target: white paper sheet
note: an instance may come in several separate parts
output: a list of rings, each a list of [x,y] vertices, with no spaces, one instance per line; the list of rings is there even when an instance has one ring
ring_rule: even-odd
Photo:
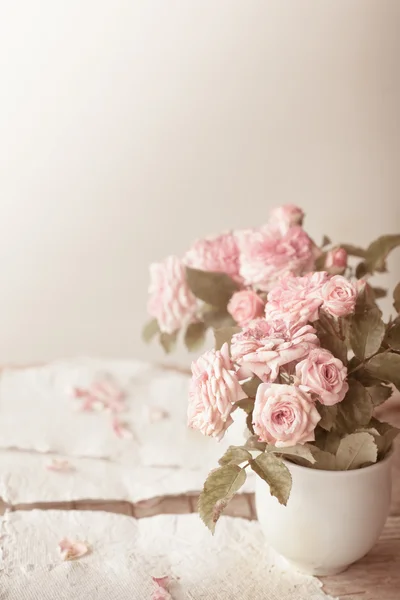
[[[157,496],[178,494],[201,490],[208,471],[216,466],[218,459],[230,444],[240,444],[243,440],[245,414],[237,410],[234,424],[221,444],[186,427],[188,376],[163,370],[148,364],[135,361],[105,361],[89,359],[77,359],[24,370],[7,370],[0,376],[0,449],[14,448],[20,450],[0,450],[0,495],[7,502],[14,504],[18,503],[64,501],[85,499],[100,500],[127,500],[135,502]],[[111,416],[104,412],[81,412],[76,410],[77,403],[70,392],[75,386],[84,387],[105,376],[111,377],[126,394],[126,413],[121,413],[121,420],[128,422],[133,432],[133,439],[119,439],[111,427]],[[49,452],[62,459],[67,458],[75,469],[69,473],[48,472]],[[169,417],[153,423],[149,419],[150,407],[158,407],[168,412]],[[242,491],[253,491],[254,479],[251,475]]]
[[[99,512],[61,511],[10,512],[4,517],[0,579],[0,600],[150,600],[154,586],[151,577],[169,575],[175,580],[170,592],[174,600],[322,600],[330,598],[322,592],[319,581],[286,568],[284,564],[267,545],[257,523],[226,517],[220,519],[214,538],[196,515],[164,515],[138,520],[125,516]],[[57,547],[59,541],[65,537],[87,541],[91,548],[90,554],[74,562],[62,562]]]

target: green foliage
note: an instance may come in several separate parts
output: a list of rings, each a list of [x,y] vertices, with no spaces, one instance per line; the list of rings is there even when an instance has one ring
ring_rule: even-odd
[[[321,418],[318,424],[321,428],[327,431],[331,431],[335,423],[337,416],[338,409],[337,405],[330,406],[326,406],[318,402],[316,405],[316,407],[321,417]]]
[[[336,455],[336,468],[340,470],[345,470],[356,469],[366,465],[375,463],[377,461],[378,451],[373,435],[366,432],[357,432],[344,436],[340,442]]]
[[[335,430],[341,433],[347,432],[350,433],[361,427],[368,424],[372,416],[373,407],[371,398],[366,389],[361,383],[354,379],[349,379],[349,389],[343,401],[337,404],[337,417],[334,426]]]
[[[212,306],[225,309],[233,293],[239,289],[238,285],[234,280],[224,273],[220,273],[208,272],[186,267],[186,276],[188,285],[194,295],[201,300]]]
[[[382,404],[391,396],[393,392],[392,388],[380,383],[381,384],[376,384],[365,388],[368,394],[374,407],[378,406]]]
[[[158,323],[156,319],[151,319],[151,320],[147,322],[143,328],[142,333],[142,339],[147,343],[149,343],[160,331]]]
[[[227,327],[219,329],[214,329],[215,345],[215,349],[220,350],[224,343],[228,343],[229,348],[230,346],[233,335],[241,331],[241,327]]]
[[[378,354],[367,361],[366,366],[367,372],[373,377],[386,382],[393,383],[398,390],[400,390],[400,355],[392,352],[383,352]]]
[[[213,534],[214,532],[216,523],[229,502],[236,493],[245,482],[246,478],[246,474],[245,470],[234,464],[227,464],[210,472],[204,484],[203,490],[199,497],[198,506],[200,517]]]
[[[175,349],[178,335],[178,331],[175,332],[171,334],[170,334],[163,332],[160,333],[159,338],[160,343],[164,350],[167,354],[172,352]]]
[[[398,316],[395,321],[389,326],[385,340],[390,348],[396,351],[400,351],[400,320]]]
[[[393,297],[394,301],[393,305],[395,309],[399,314],[400,312],[400,281],[396,286],[393,293]]]
[[[286,505],[290,494],[292,483],[291,475],[289,470],[281,459],[277,457],[272,453],[263,453],[249,463],[251,467],[262,479],[267,482],[270,488],[270,493],[277,498],[280,504]]]
[[[262,382],[256,375],[249,380],[241,384],[241,386],[243,390],[249,398],[255,398],[258,387]]]
[[[199,321],[194,323],[189,324],[186,330],[184,338],[184,342],[187,349],[191,352],[201,348],[204,343],[207,327],[204,322]]]
[[[362,360],[369,358],[379,350],[385,334],[385,326],[382,320],[380,310],[375,307],[363,311],[357,312],[353,315],[351,322],[350,335],[350,343],[356,357]]]
[[[248,461],[252,460],[252,456],[248,450],[242,446],[230,446],[223,456],[218,462],[222,466],[229,464],[234,464],[239,465],[244,462],[248,462]]]
[[[294,446],[281,448],[270,445],[267,446],[266,451],[268,453],[278,454],[284,457],[289,457],[292,461],[301,463],[305,461],[307,463],[314,464],[316,461],[314,454],[315,447],[308,444],[303,445],[299,444]]]

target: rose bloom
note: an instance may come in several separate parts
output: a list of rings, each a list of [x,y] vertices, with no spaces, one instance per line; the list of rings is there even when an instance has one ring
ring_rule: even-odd
[[[185,255],[183,261],[187,266],[197,269],[210,272],[221,272],[227,274],[237,281],[241,280],[239,273],[239,250],[235,236],[231,233],[225,233],[213,238],[208,238],[196,241],[189,251]]]
[[[327,253],[325,261],[325,268],[331,273],[335,275],[338,274],[342,274],[345,272],[347,265],[347,260],[348,256],[345,249],[339,247],[331,250]]]
[[[242,290],[234,293],[228,304],[227,309],[235,321],[242,327],[248,325],[253,320],[258,317],[261,317],[264,311],[265,304],[258,294],[251,290]]]
[[[236,233],[240,254],[240,273],[246,285],[252,286],[262,291],[268,291],[284,276],[291,273],[296,275],[300,275],[311,270],[314,265],[313,242],[302,228],[297,225],[292,227],[283,235],[276,231],[272,231],[267,228],[255,230],[245,230]]]
[[[246,395],[241,388],[230,357],[228,346],[225,342],[220,351],[210,350],[192,363],[192,376],[189,393],[188,418],[188,426],[199,431],[205,435],[214,437],[220,440],[233,421],[231,415],[234,408],[234,403],[246,397]]]
[[[274,208],[271,212],[267,227],[268,226],[273,230],[279,231],[282,235],[286,233],[290,227],[297,225],[301,225],[304,217],[304,213],[301,208],[297,207],[298,206],[288,204]]]
[[[147,310],[150,315],[157,319],[160,330],[166,333],[172,333],[179,329],[183,323],[192,318],[196,310],[197,302],[195,297],[187,286],[185,269],[183,264],[176,256],[170,256],[160,263],[154,263],[150,265],[150,281],[149,292],[150,296],[148,301]]]
[[[343,317],[353,312],[355,307],[357,296],[357,287],[341,275],[336,275],[329,279],[322,288],[321,293],[323,301],[322,308],[333,317]]]
[[[279,374],[279,369],[284,366],[290,369],[292,364],[302,359],[314,348],[320,344],[314,328],[310,324],[294,323],[289,323],[281,319],[270,320],[261,319],[254,322],[232,337],[231,348],[232,360],[241,368],[241,374],[255,373],[262,381],[271,382],[276,380]]]
[[[322,348],[316,348],[303,360],[296,365],[296,373],[301,385],[306,387],[309,392],[318,395],[318,399],[323,405],[330,406],[338,403],[343,400],[349,388],[347,381],[347,369],[340,360],[334,357],[330,351]]]
[[[321,417],[309,395],[295,386],[279,384],[261,384],[257,390],[253,415],[253,427],[260,440],[274,445],[278,447],[288,447],[316,440],[314,430]]]
[[[327,272],[314,272],[301,277],[297,277],[289,275],[281,280],[269,293],[265,311],[266,316],[283,315],[287,315],[291,320],[304,322],[317,320],[319,309],[323,302],[322,295],[322,288],[329,278]]]

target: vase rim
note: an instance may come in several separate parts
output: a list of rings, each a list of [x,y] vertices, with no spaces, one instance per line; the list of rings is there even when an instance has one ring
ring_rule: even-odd
[[[355,469],[341,470],[319,469],[314,468],[296,464],[282,457],[283,462],[296,470],[300,470],[304,471],[313,472],[322,476],[324,474],[331,474],[332,476],[349,475],[359,475],[372,470],[376,470],[387,464],[393,457],[394,451],[393,446],[390,450],[382,460],[380,460],[373,464],[365,467]]]

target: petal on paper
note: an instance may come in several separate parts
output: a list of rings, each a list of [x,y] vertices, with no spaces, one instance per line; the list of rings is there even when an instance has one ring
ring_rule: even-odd
[[[87,543],[83,541],[77,540],[72,540],[68,538],[64,538],[60,541],[58,546],[63,560],[74,560],[79,558],[85,555],[89,552],[89,547]]]
[[[70,472],[74,470],[75,470],[75,468],[68,460],[52,459],[47,465],[46,463],[46,468],[49,470],[57,472]]]
[[[133,433],[132,431],[126,423],[117,418],[113,418],[112,421],[112,427],[114,432],[117,436],[118,437],[122,439],[132,439],[133,437]]]
[[[153,592],[151,600],[173,600],[168,590],[171,582],[171,578],[169,576],[165,576],[160,578],[152,577],[153,581],[157,587]]]

